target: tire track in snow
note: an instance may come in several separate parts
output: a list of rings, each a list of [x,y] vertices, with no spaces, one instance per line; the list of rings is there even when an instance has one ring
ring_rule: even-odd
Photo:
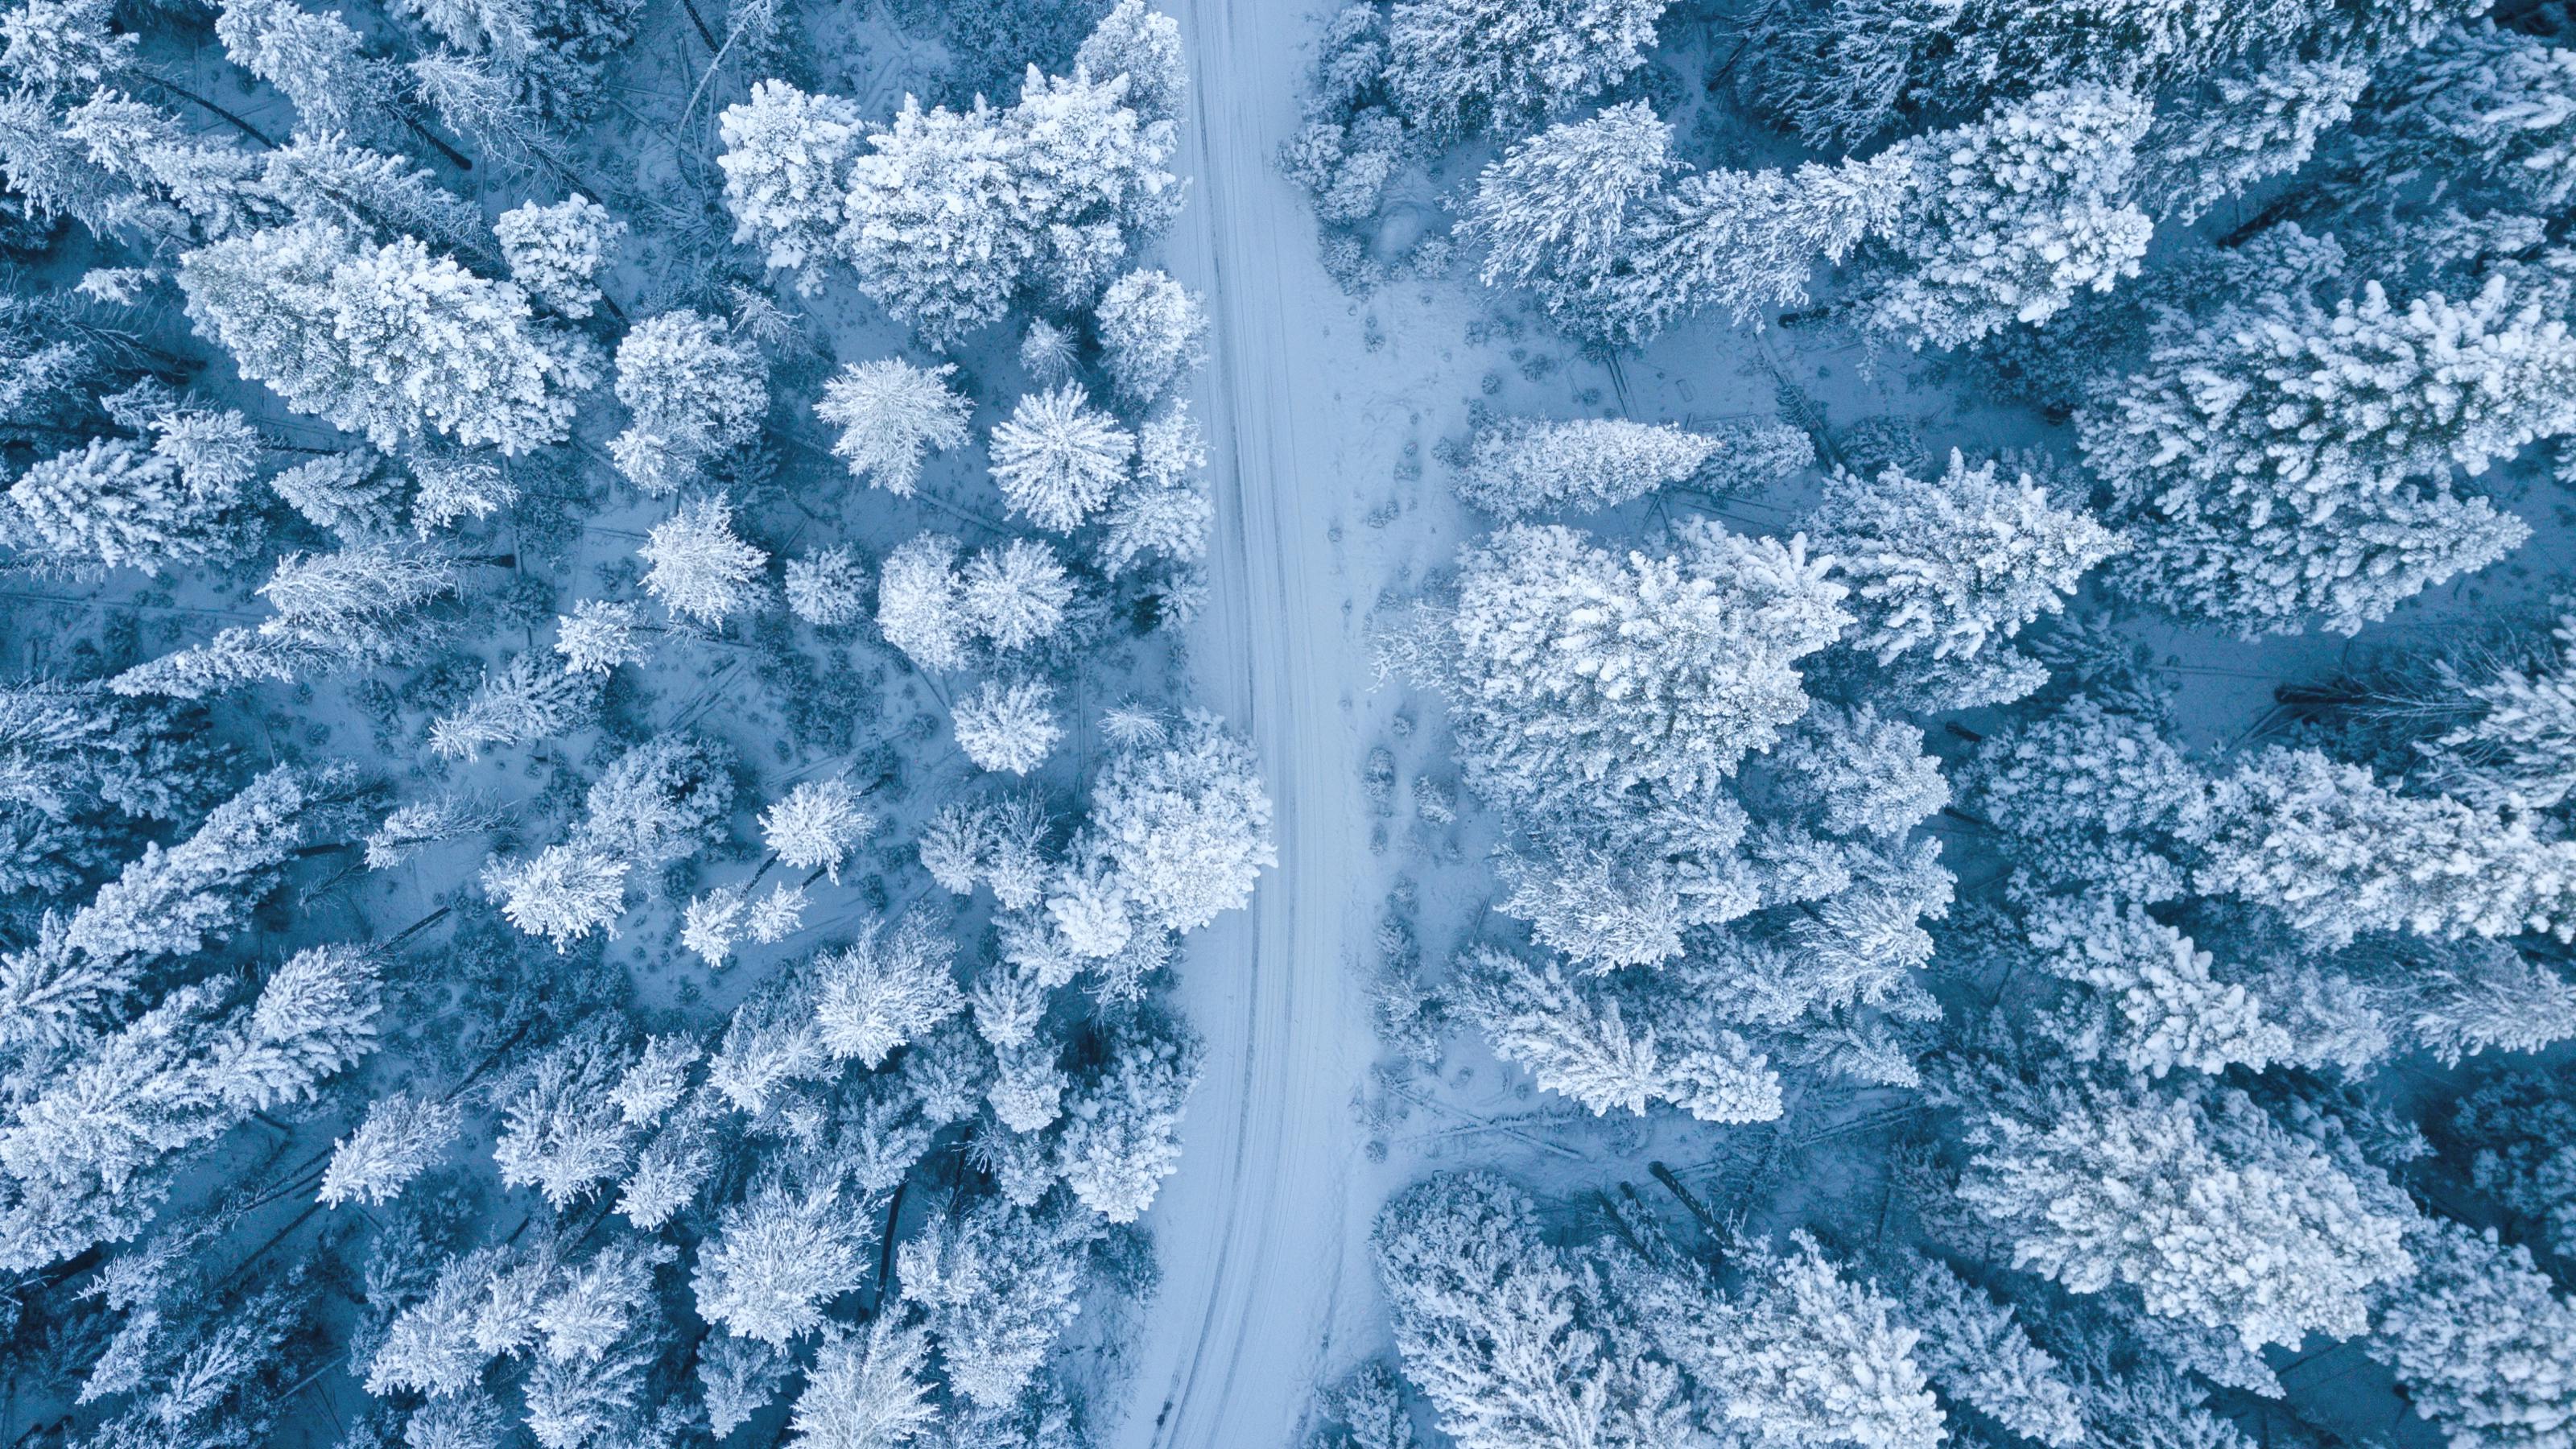
[[[1341,304],[1321,275],[1305,201],[1274,171],[1272,156],[1294,122],[1307,20],[1289,0],[1192,0],[1176,5],[1195,85],[1181,165],[1194,190],[1170,249],[1172,270],[1209,299],[1213,357],[1197,404],[1207,429],[1217,510],[1208,606],[1193,642],[1198,698],[1250,733],[1273,797],[1281,868],[1264,876],[1252,905],[1191,938],[1177,994],[1207,1046],[1205,1071],[1184,1123],[1182,1164],[1149,1215],[1163,1269],[1116,1442],[1123,1449],[1262,1449],[1286,1444],[1307,1406],[1354,1231],[1349,1183],[1361,1142],[1351,1118],[1352,1093],[1374,1047],[1351,990],[1343,943],[1356,912],[1348,866],[1365,856],[1357,797],[1355,719],[1340,706],[1360,664],[1330,568],[1335,408],[1332,387],[1348,370],[1310,309]]]

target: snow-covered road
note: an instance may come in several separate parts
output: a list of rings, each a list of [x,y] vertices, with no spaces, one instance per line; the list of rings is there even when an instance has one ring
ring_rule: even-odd
[[[1199,698],[1251,733],[1274,797],[1281,869],[1264,877],[1252,907],[1193,937],[1181,969],[1180,1000],[1207,1043],[1206,1073],[1189,1109],[1182,1164],[1150,1216],[1164,1270],[1117,1440],[1123,1449],[1265,1449],[1286,1444],[1311,1394],[1337,1300],[1366,1292],[1364,1236],[1373,1201],[1351,1104],[1374,1048],[1347,951],[1370,917],[1357,763],[1365,746],[1349,697],[1366,688],[1365,659],[1335,566],[1335,501],[1343,496],[1341,432],[1363,421],[1343,414],[1337,380],[1367,373],[1356,327],[1334,326],[1348,306],[1320,272],[1313,222],[1270,160],[1291,126],[1310,21],[1295,0],[1195,0],[1177,5],[1196,87],[1182,157],[1194,191],[1170,250],[1173,271],[1211,300],[1214,356],[1197,401],[1208,431],[1217,508],[1210,601],[1193,643]]]

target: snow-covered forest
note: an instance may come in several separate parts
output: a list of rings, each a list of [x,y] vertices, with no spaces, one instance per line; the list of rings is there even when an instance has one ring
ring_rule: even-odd
[[[17,0],[0,28],[0,1449],[897,1449],[2343,1449],[2576,1449],[2576,50],[2576,12],[2554,0],[1996,3],[1962,0],[690,0]]]

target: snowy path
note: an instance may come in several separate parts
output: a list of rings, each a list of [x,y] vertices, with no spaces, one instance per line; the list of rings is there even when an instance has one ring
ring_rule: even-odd
[[[1342,432],[1363,422],[1342,414],[1337,383],[1368,372],[1354,327],[1320,327],[1347,307],[1322,275],[1306,206],[1269,162],[1292,123],[1308,23],[1296,0],[1199,0],[1178,6],[1196,87],[1182,157],[1194,191],[1170,248],[1173,271],[1211,300],[1214,356],[1196,404],[1208,429],[1217,511],[1209,604],[1193,643],[1199,699],[1251,733],[1274,797],[1281,870],[1265,875],[1252,907],[1193,937],[1181,969],[1180,1000],[1207,1043],[1206,1073],[1189,1109],[1182,1163],[1150,1216],[1164,1270],[1116,1442],[1124,1449],[1268,1449],[1286,1444],[1310,1396],[1337,1301],[1364,1291],[1366,1222],[1374,1205],[1351,1103],[1374,1048],[1346,952],[1371,911],[1359,894],[1367,853],[1358,784],[1359,719],[1344,700],[1366,686],[1365,653],[1345,612],[1334,547]]]

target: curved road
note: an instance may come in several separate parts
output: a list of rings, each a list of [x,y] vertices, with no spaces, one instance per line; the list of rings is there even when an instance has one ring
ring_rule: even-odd
[[[1375,1048],[1347,953],[1374,903],[1355,899],[1366,830],[1359,793],[1360,725],[1344,694],[1365,687],[1364,655],[1344,611],[1333,533],[1346,429],[1338,384],[1368,370],[1355,327],[1333,326],[1346,306],[1319,269],[1314,225],[1303,198],[1277,174],[1271,159],[1293,125],[1310,27],[1298,0],[1187,0],[1173,5],[1189,48],[1194,98],[1181,158],[1194,192],[1170,247],[1172,270],[1210,300],[1213,357],[1197,403],[1208,432],[1217,509],[1208,606],[1192,644],[1199,699],[1251,733],[1274,800],[1280,870],[1265,874],[1252,905],[1191,938],[1178,996],[1207,1043],[1206,1072],[1188,1111],[1181,1166],[1149,1215],[1164,1270],[1115,1442],[1122,1449],[1268,1449],[1289,1444],[1318,1378],[1336,1307],[1363,1304],[1369,1194],[1351,1189],[1363,1169],[1352,1101]]]

